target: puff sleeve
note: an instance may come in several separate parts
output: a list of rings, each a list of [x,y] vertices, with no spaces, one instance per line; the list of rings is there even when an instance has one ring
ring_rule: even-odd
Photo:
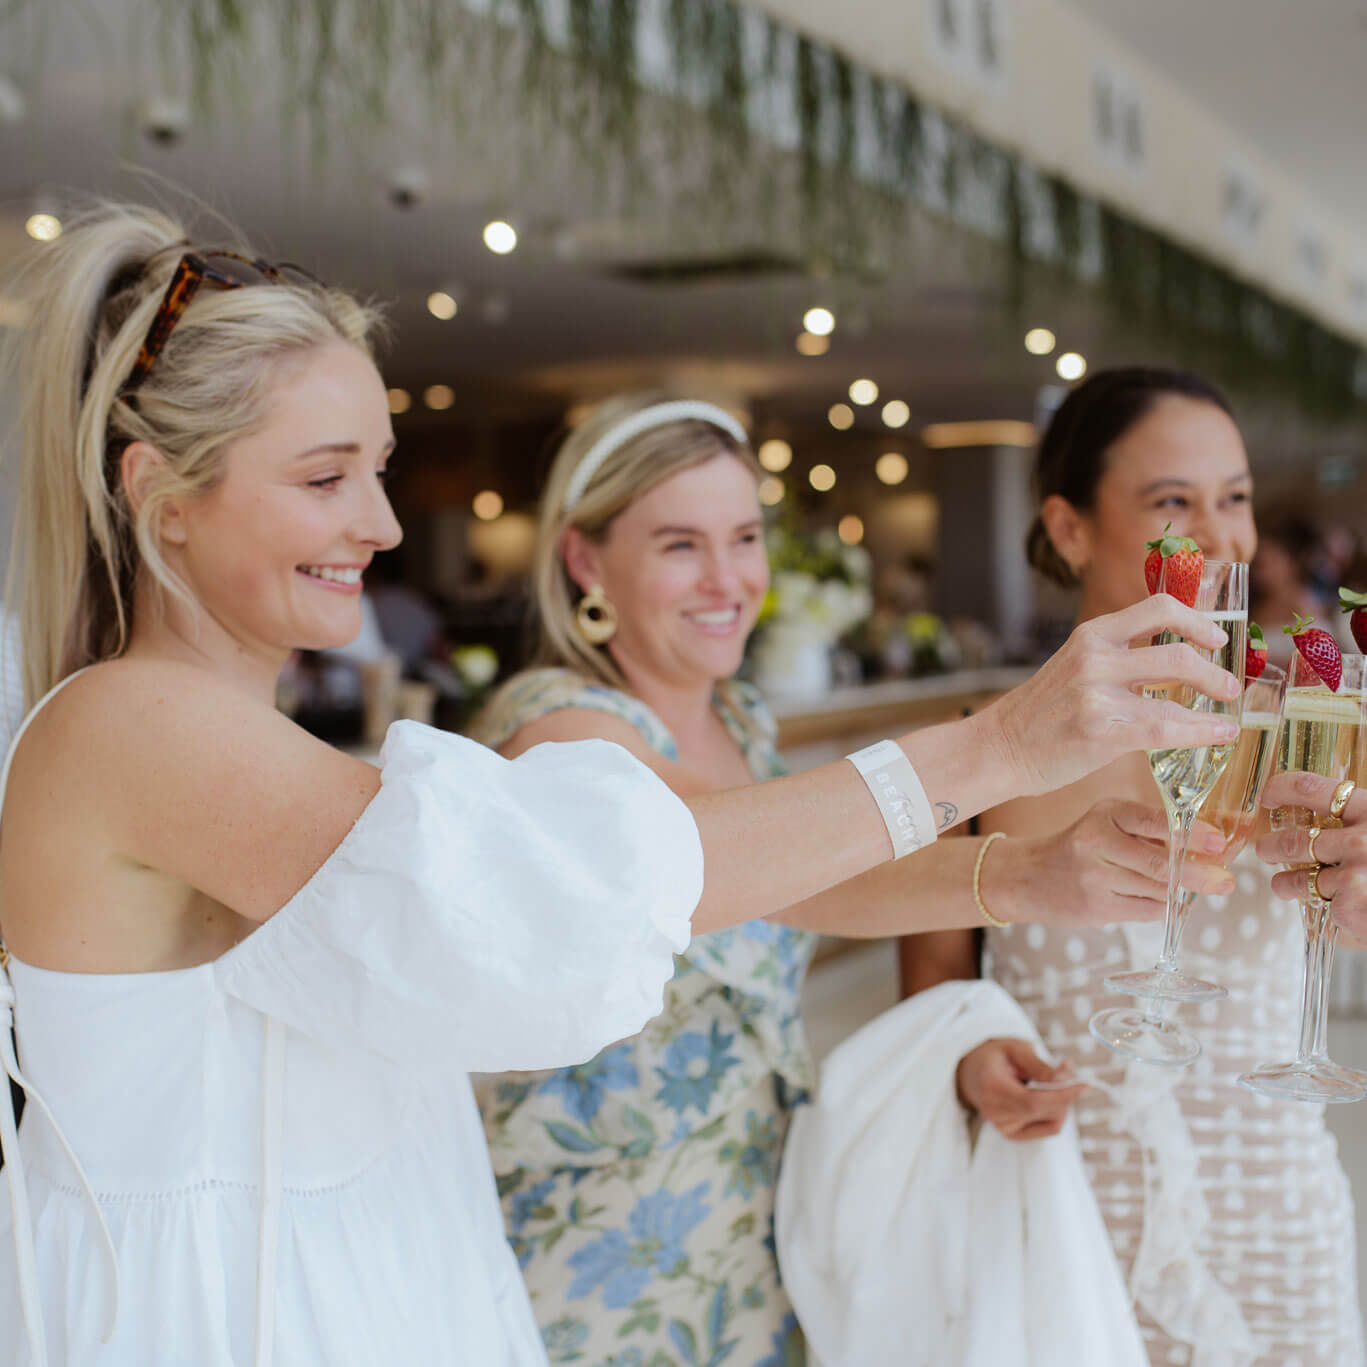
[[[284,907],[216,964],[224,992],[322,1041],[368,1049],[400,1061],[478,1071],[530,1070],[575,1065],[640,1028],[663,1008],[663,989],[690,937],[690,918],[703,889],[703,860],[697,829],[688,810],[655,773],[619,746],[600,740],[540,745],[511,761],[465,738],[406,721],[391,726],[381,754],[382,786],[338,848]]]

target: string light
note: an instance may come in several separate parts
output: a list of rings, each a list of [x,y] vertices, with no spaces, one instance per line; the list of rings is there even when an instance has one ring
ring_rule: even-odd
[[[425,389],[423,397],[425,405],[433,411],[444,411],[452,406],[455,398],[453,389],[449,386],[442,384],[436,384]]]
[[[1041,356],[1046,355],[1053,351],[1056,344],[1055,334],[1049,328],[1037,327],[1029,330],[1025,335],[1024,342],[1025,349],[1031,354]]]
[[[849,397],[856,404],[862,406],[872,405],[877,399],[879,395],[878,385],[870,379],[860,378],[852,382],[849,388]]]
[[[812,466],[808,477],[811,487],[819,492],[826,492],[833,488],[836,482],[836,474],[832,467],[824,463]]]
[[[882,420],[887,427],[896,429],[905,426],[912,415],[908,404],[898,399],[887,402],[882,409]]]
[[[841,518],[837,526],[837,533],[842,543],[852,546],[860,543],[864,535],[864,525],[861,518],[852,513]]]
[[[1058,376],[1066,381],[1073,381],[1082,377],[1086,372],[1087,364],[1083,356],[1075,352],[1067,352],[1060,355],[1056,363],[1056,369]]]
[[[760,503],[768,508],[774,506],[782,501],[786,492],[784,482],[776,477],[770,476],[762,480],[758,487],[758,495]]]
[[[393,414],[402,414],[410,409],[412,402],[411,394],[405,389],[398,387],[390,387],[387,392],[389,411]]]
[[[828,419],[832,427],[842,431],[847,430],[853,426],[855,419],[853,411],[847,403],[835,403],[828,411]]]
[[[830,342],[829,337],[805,331],[798,335],[796,342],[796,349],[804,356],[813,357],[825,355],[830,350]]]

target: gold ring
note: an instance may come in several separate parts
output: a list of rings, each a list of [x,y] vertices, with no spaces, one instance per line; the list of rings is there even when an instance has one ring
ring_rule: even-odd
[[[1337,819],[1341,820],[1347,805],[1357,787],[1355,781],[1351,779],[1344,779],[1335,789],[1329,808],[1330,815]]]
[[[1308,887],[1310,896],[1313,901],[1327,906],[1332,902],[1333,898],[1323,894],[1319,889],[1318,878],[1325,866],[1319,864],[1308,872]]]
[[[1316,852],[1315,845],[1315,841],[1323,832],[1321,828],[1317,826],[1311,826],[1308,830],[1308,849],[1310,858],[1313,863],[1322,867],[1325,861],[1321,860]]]

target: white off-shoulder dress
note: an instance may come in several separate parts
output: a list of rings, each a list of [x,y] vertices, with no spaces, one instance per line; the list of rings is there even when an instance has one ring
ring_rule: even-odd
[[[468,1072],[561,1067],[584,1062],[658,1013],[703,883],[699,835],[685,806],[643,765],[605,741],[542,746],[511,762],[472,742],[408,722],[392,727],[382,753],[383,786],[333,855],[279,912],[219,960],[182,971],[112,975],[56,973],[11,960],[0,976],[0,1054],[30,1096],[16,1144],[7,1107],[0,1107],[6,1162],[0,1201],[0,1360],[21,1367],[266,1367],[388,1367],[529,1367],[547,1360],[503,1225]],[[10,1007],[17,1027],[18,1061],[9,1046]]]

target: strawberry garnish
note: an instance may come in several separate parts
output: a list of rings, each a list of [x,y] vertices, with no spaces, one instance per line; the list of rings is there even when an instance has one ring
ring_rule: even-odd
[[[1295,624],[1282,627],[1283,631],[1290,636],[1301,655],[1331,692],[1338,693],[1342,680],[1342,656],[1337,641],[1328,631],[1312,626],[1313,619],[1303,617],[1297,614]]]
[[[1338,593],[1341,610],[1350,615],[1349,624],[1353,637],[1361,652],[1367,655],[1367,593],[1357,592],[1340,587]]]
[[[1169,536],[1170,522],[1161,537],[1146,543],[1145,579],[1149,595],[1159,592],[1160,582],[1166,593],[1189,606],[1194,606],[1204,566],[1204,554],[1191,538]]]
[[[1268,649],[1261,627],[1256,623],[1249,623],[1246,647],[1245,676],[1246,682],[1251,682],[1262,675],[1266,667],[1268,656]]]

